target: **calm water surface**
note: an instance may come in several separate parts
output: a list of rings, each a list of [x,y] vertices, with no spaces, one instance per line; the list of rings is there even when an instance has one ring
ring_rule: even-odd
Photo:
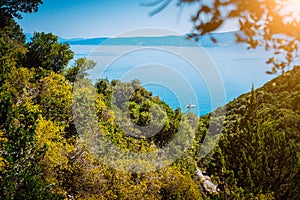
[[[90,78],[94,81],[99,78],[118,79],[125,81],[129,81],[133,79],[139,79],[144,86],[167,103],[174,109],[180,107],[183,111],[187,110],[186,105],[191,104],[197,105],[192,111],[201,116],[230,101],[242,94],[250,91],[253,83],[255,88],[261,87],[275,76],[264,73],[271,68],[264,63],[271,54],[262,49],[246,50],[245,46],[238,45],[229,47],[215,47],[203,48],[200,53],[194,49],[200,47],[176,47],[179,51],[184,49],[195,60],[194,65],[190,63],[188,59],[171,51],[165,50],[169,48],[159,47],[148,48],[141,47],[137,50],[130,50],[137,47],[130,48],[130,46],[103,46],[79,45],[70,46],[75,53],[75,59],[83,57],[97,61],[97,67],[89,72]],[[218,74],[209,75],[209,78],[204,71],[208,67],[214,66],[218,72]],[[200,65],[200,73],[197,73],[196,67]],[[218,80],[223,81],[221,86]],[[220,90],[224,87],[224,91]]]

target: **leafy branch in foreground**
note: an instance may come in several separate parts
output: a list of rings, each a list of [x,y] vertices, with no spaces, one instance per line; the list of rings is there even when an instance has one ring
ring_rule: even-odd
[[[289,66],[293,63],[294,58],[298,56],[298,49],[300,38],[300,24],[299,17],[300,13],[296,11],[295,6],[292,1],[286,0],[215,0],[211,1],[199,0],[177,0],[177,5],[182,6],[185,4],[197,4],[199,7],[191,19],[193,24],[193,28],[192,32],[188,37],[197,40],[203,35],[211,33],[219,29],[227,22],[238,21],[238,27],[241,32],[236,34],[237,42],[243,42],[248,44],[248,49],[254,49],[259,46],[263,46],[266,51],[272,51],[273,55],[265,62],[272,65],[271,70],[266,73],[271,74],[276,74],[279,69],[283,74]],[[154,1],[141,4],[142,6],[157,7],[149,14],[152,15],[156,14],[164,9],[170,4],[171,0],[162,0]],[[211,37],[213,41],[217,42],[215,38]]]

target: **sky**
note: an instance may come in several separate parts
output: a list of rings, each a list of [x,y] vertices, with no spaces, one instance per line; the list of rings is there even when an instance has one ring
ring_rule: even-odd
[[[23,19],[19,20],[18,21],[24,32],[28,33],[39,32],[51,32],[54,34],[66,39],[73,38],[112,37],[135,29],[148,28],[158,28],[171,30],[182,34],[189,33],[192,29],[191,17],[195,12],[197,5],[187,5],[182,8],[176,6],[177,0],[173,0],[167,8],[155,15],[150,17],[149,13],[157,7],[144,7],[140,5],[144,2],[155,1],[157,0],[44,0],[37,13],[23,15]],[[236,29],[235,23],[228,23],[219,31],[231,31]],[[164,32],[158,32],[157,35],[164,35]]]

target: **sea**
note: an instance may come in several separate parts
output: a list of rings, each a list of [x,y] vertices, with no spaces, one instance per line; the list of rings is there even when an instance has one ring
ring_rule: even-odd
[[[204,115],[233,100],[241,95],[250,91],[252,87],[257,88],[261,87],[267,82],[279,75],[270,75],[265,72],[271,70],[271,66],[266,64],[267,59],[273,55],[269,52],[267,52],[262,48],[247,50],[247,46],[240,44],[235,45],[211,47],[155,46],[137,46],[115,45],[70,45],[75,54],[74,59],[70,62],[70,66],[76,59],[84,57],[95,61],[97,64],[95,68],[89,71],[89,79],[94,82],[98,79],[105,78],[112,80],[116,79],[126,82],[138,79],[145,88],[164,101],[174,109],[179,108],[184,112],[190,111],[200,116]],[[297,59],[294,64],[300,63]]]

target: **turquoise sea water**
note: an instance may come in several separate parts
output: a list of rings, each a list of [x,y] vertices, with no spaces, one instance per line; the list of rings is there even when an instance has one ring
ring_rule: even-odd
[[[272,67],[264,63],[271,54],[262,49],[246,50],[245,46],[239,45],[224,47],[212,47],[204,48],[199,51],[199,47],[179,47],[174,51],[168,47],[148,47],[112,46],[99,47],[90,45],[74,45],[70,47],[75,53],[75,59],[83,57],[97,61],[97,67],[90,71],[90,79],[95,80],[100,78],[119,79],[123,81],[129,81],[133,79],[139,79],[144,86],[154,94],[158,96],[173,108],[181,107],[182,111],[187,111],[186,105],[195,103],[196,107],[192,109],[196,114],[201,115],[205,114],[230,101],[242,94],[250,91],[253,83],[255,88],[261,87],[264,84],[275,77],[274,75],[268,75],[264,73]],[[208,67],[216,69],[213,73],[205,73]],[[223,87],[225,91],[221,91]]]

